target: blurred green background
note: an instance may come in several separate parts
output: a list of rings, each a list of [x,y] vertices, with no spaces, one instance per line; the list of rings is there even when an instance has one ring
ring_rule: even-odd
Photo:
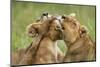
[[[96,21],[95,16],[96,18],[95,13],[95,6],[89,6],[73,5],[58,4],[44,3],[28,2],[18,2],[14,1],[13,0],[12,4],[11,8],[12,7],[11,11],[12,15],[12,24],[11,22],[12,26],[12,51],[16,51],[16,49],[23,48],[27,47],[31,43],[32,39],[26,35],[26,29],[27,25],[28,25],[39,18],[43,12],[48,12],[49,14],[56,15],[56,14],[59,15],[67,14],[67,15],[71,13],[76,13],[76,15],[77,19],[81,22],[80,23],[84,25],[88,28],[90,36],[93,38],[91,39],[95,39],[95,33],[96,35],[95,28]],[[62,51],[66,50],[65,49],[65,43],[63,41],[59,41],[59,43],[58,44]]]

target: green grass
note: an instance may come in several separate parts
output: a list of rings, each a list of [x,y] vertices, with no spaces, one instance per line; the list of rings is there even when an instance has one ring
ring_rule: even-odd
[[[13,2],[12,5],[12,33],[11,31],[12,35],[12,51],[16,51],[16,49],[20,48],[24,48],[28,46],[30,43],[32,39],[27,36],[25,32],[26,32],[26,26],[34,21],[40,17],[40,16],[43,12],[47,12],[54,15],[58,14],[59,15],[67,14],[67,15],[71,13],[76,13],[76,16],[79,21],[80,21],[80,23],[84,25],[88,28],[90,36],[94,39],[95,39],[95,23],[96,25],[95,19],[96,21],[95,16],[95,7],[93,6],[86,6],[70,5],[56,4],[42,3],[26,2]],[[63,51],[65,50],[65,46],[63,41],[59,41],[58,46],[59,44],[59,46],[62,50]]]

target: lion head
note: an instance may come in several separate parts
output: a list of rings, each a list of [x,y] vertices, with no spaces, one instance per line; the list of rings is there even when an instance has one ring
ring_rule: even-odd
[[[61,20],[62,22],[62,27],[64,34],[63,32],[64,36],[64,40],[68,42],[72,43],[80,36],[79,32],[80,28],[80,24],[79,21],[75,18],[75,14],[74,16],[71,14],[66,16],[63,15]]]
[[[43,34],[42,35],[47,32],[49,25],[49,20],[54,16],[52,16],[47,13],[43,13],[40,19],[35,22],[37,23],[32,23],[28,25],[26,29],[28,29],[26,31],[28,35],[28,36],[33,37],[37,35]]]

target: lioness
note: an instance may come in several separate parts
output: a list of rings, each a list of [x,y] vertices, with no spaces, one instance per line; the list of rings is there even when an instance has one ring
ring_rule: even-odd
[[[29,48],[32,47],[34,48],[33,51],[34,53],[34,50],[37,46],[37,45],[39,42],[43,34],[45,34],[48,29],[49,23],[44,20],[47,20],[49,18],[50,20],[50,15],[48,18],[48,13],[44,13],[40,16],[42,17],[38,20],[36,20],[36,22],[29,25],[28,25],[27,29],[27,33],[30,37],[34,37],[34,38],[36,42],[31,43],[27,48],[23,49],[19,49],[15,52],[12,52],[11,55],[11,64],[14,65],[19,64],[20,61]],[[37,34],[41,36],[36,37]],[[42,28],[43,25],[44,28]],[[35,43],[34,44],[34,45],[31,44]],[[40,27],[41,25],[41,29]],[[45,22],[45,23],[44,24],[44,22]],[[32,25],[32,26],[31,27],[31,25]],[[29,29],[29,27],[30,27],[30,28]],[[44,29],[44,30],[43,31],[43,29]]]
[[[54,18],[50,19],[50,20],[48,20],[50,24],[48,32],[44,36],[40,42],[38,47],[38,49],[34,57],[33,57],[33,55],[31,55],[32,54],[32,51],[29,51],[28,54],[25,55],[25,58],[19,63],[22,65],[24,64],[25,65],[25,64],[44,64],[45,63],[46,64],[46,63],[57,63],[59,61],[57,60],[57,55],[59,57],[58,48],[56,42],[57,42],[57,40],[61,39],[62,35],[61,33],[63,33],[61,32],[61,26],[59,22],[59,20],[54,17]],[[32,56],[28,56],[28,54]],[[32,47],[31,49],[33,49]],[[29,59],[31,59],[31,61]],[[27,60],[28,62],[26,62]],[[30,53],[31,52],[31,54]],[[63,56],[63,55],[62,55]]]
[[[62,16],[62,21],[61,19],[62,23],[62,27],[64,36],[64,40],[68,48],[68,50],[64,59],[64,62],[68,62],[81,61],[89,61],[89,59],[89,58],[91,55],[92,59],[90,59],[91,60],[95,60],[95,44],[92,40],[87,32],[85,27],[81,25],[80,25],[79,21],[74,17],[76,16],[70,15],[66,16]],[[94,59],[93,58],[94,57]]]

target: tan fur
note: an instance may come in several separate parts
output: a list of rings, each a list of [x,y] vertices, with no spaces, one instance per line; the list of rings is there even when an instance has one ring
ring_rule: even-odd
[[[18,65],[22,65],[33,64],[35,54],[36,54],[39,42],[41,41],[42,36],[41,35],[37,37],[31,44],[25,51],[25,53],[19,62]]]
[[[11,57],[11,64],[14,65],[18,64],[21,59],[25,53],[25,49],[19,49],[15,52],[12,52]]]
[[[27,34],[32,37],[33,37],[37,34],[40,35],[41,33],[41,35],[46,33],[48,30],[49,25],[49,21],[47,20],[45,21],[44,21],[40,23],[33,23],[27,26]]]
[[[79,22],[75,17],[74,15],[74,17],[70,15],[66,16],[62,16],[62,25],[64,37],[64,40],[68,48],[68,50],[64,59],[64,62],[68,62],[79,61],[89,61],[88,57],[89,58],[91,56],[92,56],[94,56],[94,59],[93,58],[93,57],[92,58],[92,59],[89,59],[91,60],[96,60],[95,59],[95,43],[93,43],[92,39],[90,37],[87,32],[86,28],[85,27],[80,25]]]

